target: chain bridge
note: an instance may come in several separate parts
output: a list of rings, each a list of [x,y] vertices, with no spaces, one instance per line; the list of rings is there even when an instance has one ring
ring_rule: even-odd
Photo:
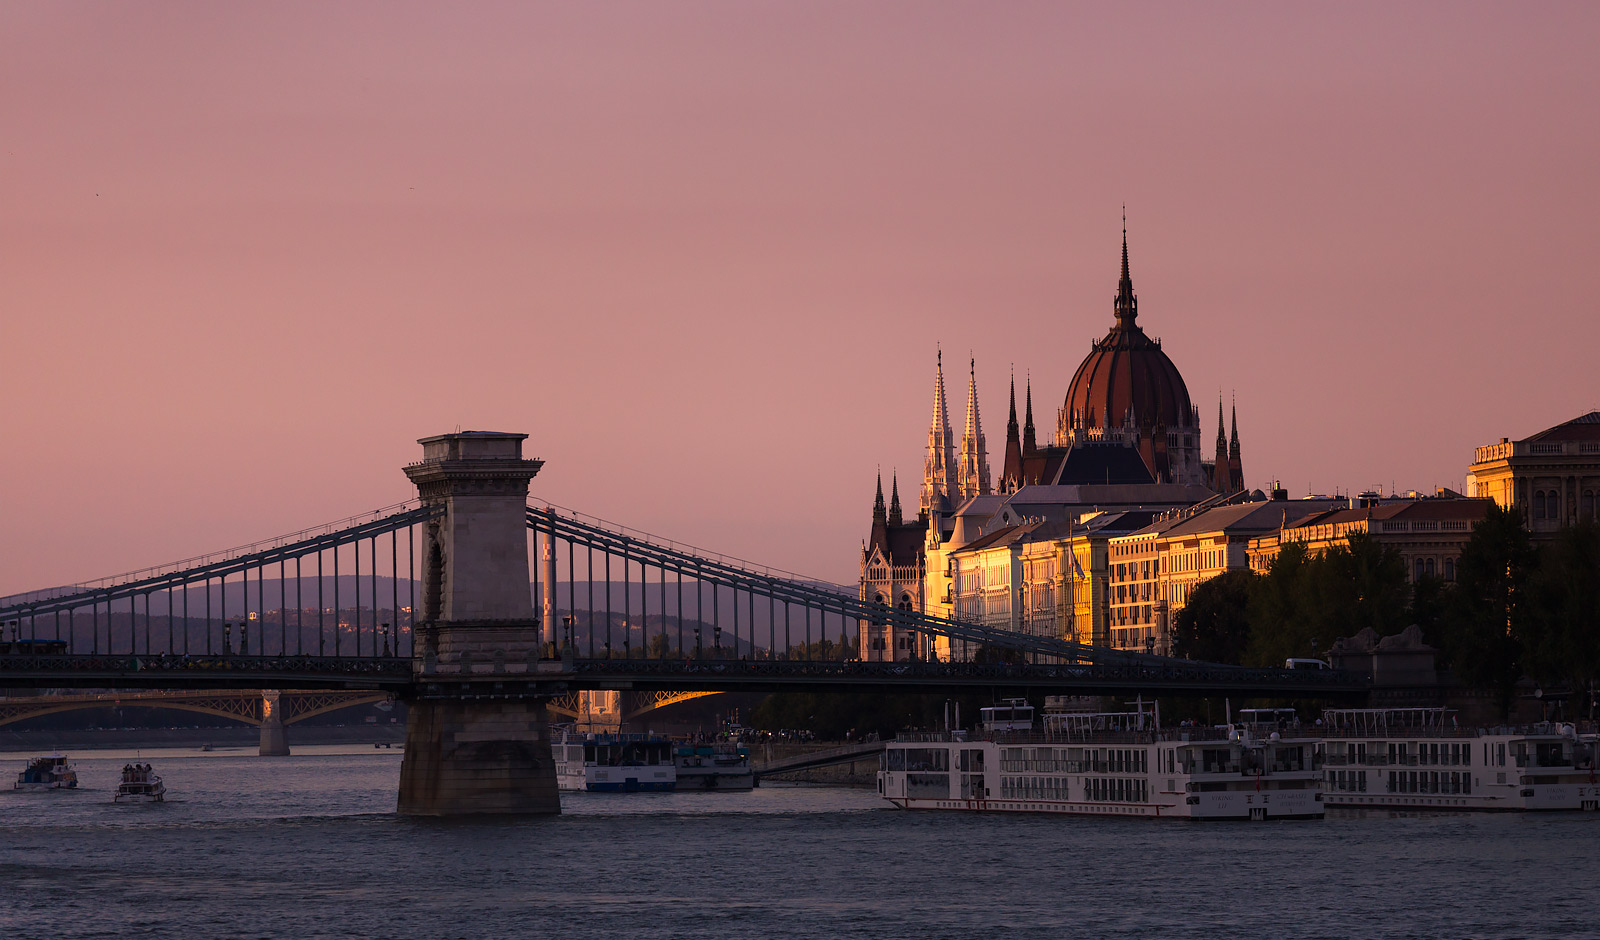
[[[548,713],[578,715],[582,691],[623,691],[635,695],[633,710],[720,691],[819,691],[1028,694],[1032,693],[1350,697],[1365,693],[1366,679],[1335,672],[1245,668],[1134,654],[883,606],[845,588],[709,552],[528,499],[528,483],[543,463],[522,457],[522,434],[462,432],[423,439],[424,459],[405,468],[420,498],[291,535],[101,580],[0,599],[0,688],[320,691],[397,695],[412,704],[400,799],[402,813],[557,812],[548,745]],[[943,652],[926,660],[875,661],[857,654],[864,624],[927,640],[918,647]]]

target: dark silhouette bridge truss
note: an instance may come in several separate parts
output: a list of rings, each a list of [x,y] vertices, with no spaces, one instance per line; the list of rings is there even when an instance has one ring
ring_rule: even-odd
[[[264,543],[88,584],[7,598],[0,607],[0,686],[65,688],[264,689],[351,689],[427,697],[534,695],[551,698],[582,690],[626,690],[651,696],[722,691],[1031,692],[1340,697],[1364,693],[1366,678],[1337,673],[1245,668],[1134,654],[900,610],[860,599],[852,590],[739,561],[547,506],[529,506],[526,523],[537,539],[532,588],[548,637],[543,660],[447,680],[425,674],[412,654],[412,612],[418,609],[419,572],[434,511],[411,503]],[[862,624],[871,622],[930,638],[925,648],[961,651],[954,661],[866,662],[856,656]]]
[[[214,689],[185,691],[129,691],[0,698],[0,727],[63,712],[102,708],[153,708],[176,710],[228,719],[251,725],[260,725],[264,716],[263,696],[259,691]],[[279,714],[284,724],[292,724],[349,707],[390,701],[394,697],[386,692],[325,690],[284,690],[279,701]]]

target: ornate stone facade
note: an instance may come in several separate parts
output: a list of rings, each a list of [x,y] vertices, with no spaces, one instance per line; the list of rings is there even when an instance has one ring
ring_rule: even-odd
[[[1466,480],[1467,495],[1492,499],[1504,508],[1517,508],[1535,537],[1549,537],[1559,529],[1582,521],[1600,519],[1600,411],[1585,414],[1522,440],[1511,441],[1503,437],[1498,443],[1477,447]]]

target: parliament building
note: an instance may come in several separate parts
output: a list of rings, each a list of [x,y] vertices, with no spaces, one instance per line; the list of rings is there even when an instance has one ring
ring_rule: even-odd
[[[1053,441],[1040,445],[1035,427],[1031,380],[1025,386],[1023,420],[1019,423],[1014,378],[1010,386],[1006,440],[997,484],[993,482],[980,414],[975,362],[969,361],[965,425],[959,441],[953,437],[941,354],[936,355],[933,408],[916,517],[907,519],[900,502],[897,477],[891,479],[891,500],[886,504],[879,477],[869,538],[862,547],[859,596],[886,606],[950,616],[956,613],[946,555],[1006,529],[1014,538],[1025,524],[1032,539],[1042,542],[1071,529],[1082,516],[1115,508],[1131,511],[1167,510],[1245,491],[1236,415],[1226,436],[1220,400],[1213,457],[1203,458],[1200,414],[1175,363],[1138,322],[1139,305],[1131,280],[1126,232],[1124,228],[1119,282],[1113,304],[1113,324],[1075,370],[1057,413]],[[871,623],[863,628],[861,655],[865,660],[960,655],[961,651],[921,649],[922,638]],[[1056,623],[1057,591],[1040,584],[1038,609],[1051,608],[1050,623]],[[1057,563],[1040,561],[1038,579],[1060,581]],[[1062,636],[1059,625],[1039,628]],[[1006,597],[1007,610],[1019,606]]]

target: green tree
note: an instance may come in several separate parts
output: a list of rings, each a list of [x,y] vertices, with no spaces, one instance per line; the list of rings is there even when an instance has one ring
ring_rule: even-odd
[[[1590,706],[1600,668],[1600,525],[1590,522],[1561,530],[1555,542],[1540,550],[1537,567],[1530,575],[1527,585],[1530,609],[1521,638],[1528,673],[1545,686],[1566,685],[1575,693],[1583,706]]]
[[[1208,580],[1196,588],[1173,622],[1174,655],[1190,659],[1221,663],[1238,664],[1243,662],[1250,639],[1249,606],[1258,576],[1247,570],[1234,570]]]
[[[1509,711],[1515,683],[1524,673],[1524,644],[1531,631],[1528,580],[1539,559],[1517,510],[1491,505],[1484,519],[1475,525],[1457,566],[1457,585],[1438,640],[1457,678],[1469,686],[1496,690],[1503,712]]]
[[[1287,658],[1310,656],[1329,649],[1335,639],[1353,635],[1368,627],[1381,637],[1401,631],[1409,622],[1411,596],[1403,562],[1397,552],[1376,542],[1364,533],[1350,533],[1345,543],[1317,556],[1309,556],[1302,544],[1285,545],[1265,575],[1256,580],[1249,615],[1251,630],[1246,662],[1262,666],[1281,665]]]
[[[1323,610],[1321,627],[1325,632],[1321,648],[1327,648],[1335,637],[1350,636],[1368,627],[1381,637],[1397,633],[1409,624],[1409,604],[1411,593],[1403,560],[1397,551],[1382,545],[1365,533],[1352,531],[1347,537],[1346,544],[1335,548],[1317,561],[1322,583],[1322,600],[1331,605]]]
[[[1250,627],[1244,662],[1250,665],[1281,665],[1287,657],[1309,655],[1310,639],[1315,637],[1315,625],[1309,622],[1313,616],[1314,600],[1310,598],[1312,582],[1314,578],[1313,563],[1303,544],[1291,543],[1282,547],[1264,574],[1254,582],[1247,614]]]

